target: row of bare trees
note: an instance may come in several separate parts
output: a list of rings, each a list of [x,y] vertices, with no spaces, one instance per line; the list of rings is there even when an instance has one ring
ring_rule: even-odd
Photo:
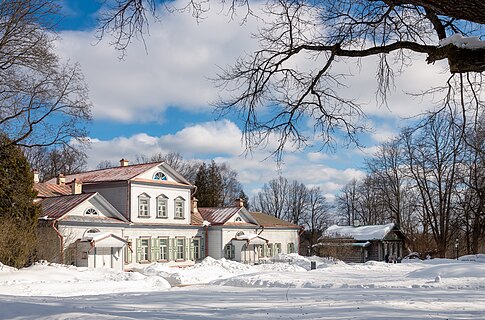
[[[295,180],[290,182],[285,178],[280,176],[263,185],[262,190],[253,197],[251,203],[253,211],[258,211],[266,213],[301,226],[305,226],[305,234],[303,235],[304,245],[311,249],[316,242],[322,231],[327,228],[333,220],[332,211],[332,207],[319,187],[307,187],[302,183]]]
[[[373,224],[391,222],[398,223],[408,237],[410,248],[419,251],[435,252],[441,256],[451,256],[457,238],[461,249],[467,253],[476,253],[483,249],[485,234],[485,128],[479,116],[471,125],[464,123],[464,118],[448,110],[431,115],[416,126],[402,130],[400,136],[379,146],[377,154],[366,162],[368,174],[361,182],[353,181],[345,185],[337,199],[338,211],[343,222],[351,224],[355,219],[364,224]]]

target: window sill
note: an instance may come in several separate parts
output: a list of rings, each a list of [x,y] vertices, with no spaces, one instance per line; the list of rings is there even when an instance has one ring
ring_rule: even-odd
[[[168,219],[168,216],[165,217],[157,216],[156,219]]]
[[[139,214],[138,218],[144,219],[148,219],[151,217],[149,216],[140,216]]]
[[[183,220],[186,218],[182,217],[174,217],[175,220]]]

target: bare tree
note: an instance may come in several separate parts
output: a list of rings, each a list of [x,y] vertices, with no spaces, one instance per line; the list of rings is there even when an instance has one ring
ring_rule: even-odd
[[[436,94],[440,92],[446,102],[455,101],[464,105],[469,101],[483,107],[477,84],[481,85],[481,75],[485,70],[485,48],[458,45],[454,42],[440,45],[439,41],[457,33],[464,36],[482,35],[485,21],[485,4],[480,0],[463,1],[447,0],[341,0],[297,1],[271,0],[267,2],[265,24],[255,36],[259,41],[259,48],[253,53],[240,58],[233,66],[222,71],[217,78],[222,91],[233,93],[232,97],[222,100],[218,105],[220,113],[237,112],[245,121],[243,133],[248,149],[258,147],[275,135],[279,142],[273,153],[279,161],[287,143],[301,148],[305,147],[309,139],[318,138],[322,147],[336,145],[335,135],[345,132],[349,143],[358,143],[357,134],[366,129],[365,116],[357,103],[341,94],[339,89],[345,86],[345,77],[335,69],[337,63],[356,63],[356,68],[363,57],[376,57],[377,99],[384,104],[392,89],[394,76],[412,64],[412,54],[418,54],[430,64],[440,60],[448,60],[450,79],[442,88],[423,88],[424,92]],[[119,50],[126,50],[133,37],[143,38],[148,32],[149,20],[151,16],[158,18],[158,6],[161,2],[154,0],[121,0],[115,2],[102,21],[100,29],[101,36],[107,33],[114,34],[114,43]],[[206,0],[188,0],[185,8],[199,20],[209,8]],[[238,6],[243,6],[248,14],[253,14],[247,0],[233,0],[228,2],[228,11],[233,14]],[[314,65],[305,69],[294,62],[298,59],[305,59]],[[450,90],[453,83],[470,89],[467,95],[462,94],[468,90]],[[313,132],[308,133],[308,120],[313,121]],[[474,75],[478,75],[480,79],[473,81]]]
[[[116,167],[116,165],[112,162],[108,160],[103,160],[97,164],[96,169],[106,169]]]
[[[322,190],[318,187],[309,188],[307,195],[307,205],[304,214],[300,219],[301,223],[305,225],[306,234],[307,236],[308,246],[310,249],[310,255],[314,254],[313,245],[316,244],[318,239],[323,231],[330,225],[332,218],[330,211],[332,207],[330,205],[323,194]]]
[[[24,148],[24,153],[32,168],[38,170],[40,181],[46,181],[56,176],[61,173],[67,175],[81,172],[87,170],[87,157],[83,150],[84,149],[74,148],[68,145],[63,145],[56,148],[40,147]]]
[[[353,225],[354,221],[358,219],[357,204],[358,199],[357,184],[357,180],[353,179],[342,188],[340,193],[336,199],[337,215],[343,219],[342,223],[349,225]]]
[[[432,115],[423,126],[417,129],[404,130],[403,139],[405,150],[405,157],[411,178],[416,185],[419,196],[419,203],[423,222],[430,227],[434,239],[440,256],[445,256],[451,240],[456,231],[456,208],[457,198],[456,193],[458,181],[458,171],[461,160],[460,155],[463,149],[462,128],[456,125],[456,115],[448,114]]]
[[[263,212],[274,216],[281,219],[286,219],[286,215],[288,207],[288,180],[285,178],[280,176],[280,177],[273,179],[267,183],[264,184],[261,191],[254,197],[252,204],[256,211]]]
[[[50,1],[44,0],[24,0],[12,1],[0,2],[0,131],[9,137],[9,143],[25,147],[40,146],[47,146],[59,144],[68,144],[73,137],[81,141],[87,135],[83,127],[84,122],[90,119],[90,104],[81,71],[77,64],[61,63],[60,59],[54,54],[54,44],[55,36],[53,29],[57,15],[57,6]]]
[[[191,183],[195,183],[197,173],[201,163],[200,161],[191,161],[184,159],[180,153],[176,152],[169,152],[167,153],[157,153],[149,156],[142,154],[136,156],[135,164],[136,163],[165,162],[174,169],[178,172]]]

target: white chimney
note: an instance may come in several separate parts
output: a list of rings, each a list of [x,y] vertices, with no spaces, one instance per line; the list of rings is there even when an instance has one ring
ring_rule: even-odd
[[[241,198],[237,198],[239,199],[235,199],[234,204],[237,207],[244,207],[244,200]]]
[[[57,184],[60,185],[65,185],[65,177],[64,175],[60,173],[57,177]]]
[[[73,195],[77,194],[81,194],[82,192],[82,182],[76,178],[72,180],[71,185],[71,192]]]
[[[120,161],[120,165],[121,167],[125,167],[128,166],[129,162],[127,159],[122,158]]]
[[[39,171],[38,173],[37,169],[33,169],[33,182],[35,183],[39,183],[40,179],[39,181]]]

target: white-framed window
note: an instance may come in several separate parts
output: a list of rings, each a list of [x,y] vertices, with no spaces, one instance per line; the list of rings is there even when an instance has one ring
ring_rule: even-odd
[[[197,237],[196,237],[192,239],[193,243],[194,256],[194,260],[198,260],[201,259],[201,238]]]
[[[184,219],[184,215],[185,199],[184,199],[181,197],[177,197],[174,201],[174,206],[175,210],[174,217],[176,219]]]
[[[236,217],[235,222],[242,222],[243,221],[241,217],[237,216],[239,217]]]
[[[140,249],[139,247],[140,253],[140,261],[150,261],[150,238],[141,238],[139,244],[140,242]]]
[[[139,207],[138,216],[141,217],[149,217],[150,215],[150,197],[146,194],[145,193],[138,196],[138,201]]]
[[[153,177],[154,180],[166,181],[167,179],[167,177],[163,172],[159,171],[155,173]]]
[[[288,243],[287,246],[287,253],[295,253],[295,247],[294,243]]]
[[[176,260],[185,260],[185,238],[177,238],[175,239],[176,243]]]
[[[157,203],[157,218],[168,218],[168,197],[162,194],[163,195],[158,196],[156,201]]]
[[[84,215],[87,216],[97,216],[98,214],[97,210],[94,208],[89,208],[85,210]]]
[[[169,259],[169,239],[167,238],[159,238],[160,257],[160,260],[164,261],[168,261]]]

